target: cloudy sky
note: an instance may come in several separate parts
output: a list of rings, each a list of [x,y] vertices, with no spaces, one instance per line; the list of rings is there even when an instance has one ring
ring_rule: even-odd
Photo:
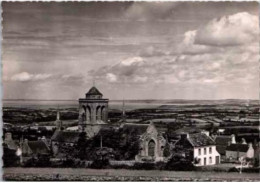
[[[51,2],[39,3],[21,2],[23,3],[3,2],[3,52],[2,56],[3,64],[3,99],[77,99],[84,96],[95,80],[95,84],[106,97],[112,99],[185,99],[225,99],[229,98],[248,99],[259,99],[259,68],[258,63],[259,49],[258,2],[174,2],[115,2],[97,3],[93,2],[73,3]]]

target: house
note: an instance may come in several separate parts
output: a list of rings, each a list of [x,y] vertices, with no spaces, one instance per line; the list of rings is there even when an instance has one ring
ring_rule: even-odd
[[[180,139],[175,143],[175,147],[174,148],[175,153],[182,154],[182,156],[187,157],[194,160],[194,164],[197,166],[202,166],[219,164],[220,162],[220,155],[216,149],[216,146],[214,140],[203,132],[199,133],[197,133],[191,134],[185,133],[181,134]]]
[[[66,146],[71,147],[77,143],[80,137],[80,132],[74,131],[64,131],[56,130],[51,138],[51,147],[54,155],[57,155],[59,152],[61,146]]]
[[[233,135],[218,135],[220,136],[216,136],[215,140],[216,146],[216,148],[218,152],[221,156],[221,157],[224,161],[225,158],[227,145],[228,147],[232,142],[235,143],[236,143],[235,140],[235,136]]]
[[[8,132],[6,133],[5,134],[4,143],[8,149],[14,150],[18,150],[17,149],[19,145],[19,142],[13,140],[12,135],[12,133]]]
[[[254,158],[254,149],[252,145],[252,143],[247,144],[245,143],[241,144],[229,144],[231,145],[227,146],[226,151],[226,159],[230,161],[235,160],[239,160],[240,157],[250,158]]]
[[[47,156],[45,155],[50,155],[51,153],[50,149],[44,139],[40,139],[36,141],[28,141],[26,138],[25,140],[21,141],[21,148],[22,156],[24,157],[28,157],[32,158],[32,157],[36,158],[40,155]]]

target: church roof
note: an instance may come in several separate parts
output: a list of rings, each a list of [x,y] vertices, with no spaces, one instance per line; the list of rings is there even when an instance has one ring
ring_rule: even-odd
[[[51,138],[52,141],[64,142],[69,143],[75,143],[78,141],[79,137],[79,134],[81,133],[74,131],[55,131],[55,132]]]
[[[102,93],[94,86],[85,94],[88,95],[102,95]]]
[[[49,148],[48,147],[45,142],[41,141],[28,141],[28,145],[34,154],[49,154],[50,152]]]
[[[141,135],[145,133],[149,125],[150,124],[124,124],[123,128],[123,132],[128,133],[135,133],[137,135]]]

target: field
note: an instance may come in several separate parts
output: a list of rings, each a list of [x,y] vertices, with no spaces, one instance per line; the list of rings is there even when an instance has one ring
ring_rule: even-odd
[[[3,176],[4,180],[21,181],[26,181],[31,180],[35,181],[38,180],[45,181],[56,180],[56,181],[60,180],[67,181],[65,180],[90,181],[153,181],[256,181],[260,182],[260,177],[258,173],[244,173],[240,174],[235,172],[231,173],[215,172],[177,172],[173,171],[143,170],[129,170],[119,169],[121,170],[110,169],[96,170],[98,169],[62,168],[3,168],[4,172]]]

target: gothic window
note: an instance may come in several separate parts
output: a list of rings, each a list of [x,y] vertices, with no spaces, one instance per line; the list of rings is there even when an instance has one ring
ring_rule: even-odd
[[[96,118],[97,120],[101,120],[101,107],[99,105],[96,109]]]
[[[82,121],[86,121],[86,117],[85,113],[82,113],[81,117],[82,119]]]
[[[148,142],[148,156],[150,156],[154,157],[155,155],[155,142],[153,140],[150,140],[149,144]]]
[[[86,110],[87,116],[86,117],[87,121],[91,121],[91,108],[88,106],[87,105]]]

